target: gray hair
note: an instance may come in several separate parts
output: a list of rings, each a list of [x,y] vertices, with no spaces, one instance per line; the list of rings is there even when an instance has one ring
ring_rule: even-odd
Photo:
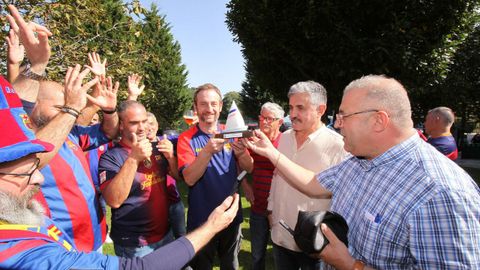
[[[327,93],[325,88],[320,84],[314,81],[303,81],[295,84],[291,86],[288,95],[289,99],[292,95],[299,93],[308,93],[310,96],[310,103],[315,106],[324,105],[327,103]]]
[[[450,108],[446,107],[436,107],[436,108],[429,110],[428,113],[430,113],[440,118],[440,119],[444,124],[446,127],[450,127],[454,123],[454,119],[455,117],[453,112]]]
[[[264,110],[266,110],[274,114],[275,116],[275,118],[283,119],[285,113],[282,107],[276,103],[268,102],[267,102],[263,104],[261,108],[261,112]]]
[[[141,107],[145,109],[145,107],[140,102],[132,100],[126,100],[122,102],[121,102],[118,107],[117,109],[120,121],[121,120],[122,120],[124,112],[128,110],[129,108],[134,107]]]
[[[367,92],[365,97],[375,102],[376,108],[364,108],[367,109],[377,109],[386,111],[392,121],[393,122],[402,127],[409,127],[414,124],[411,119],[411,107],[407,92],[403,85],[395,79],[387,77],[383,75],[367,75],[355,80],[348,84],[344,91],[344,95],[353,89],[365,89]]]

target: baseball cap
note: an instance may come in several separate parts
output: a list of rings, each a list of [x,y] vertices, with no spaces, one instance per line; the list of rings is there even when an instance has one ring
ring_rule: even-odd
[[[11,161],[21,158],[30,154],[41,152],[49,152],[53,150],[54,146],[47,142],[37,139],[33,131],[29,117],[23,108],[20,99],[9,82],[0,75],[0,127],[2,135],[0,137],[0,163]]]

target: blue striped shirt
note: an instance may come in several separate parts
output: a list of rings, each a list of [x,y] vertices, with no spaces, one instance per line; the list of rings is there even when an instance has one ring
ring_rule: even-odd
[[[333,192],[332,209],[346,218],[350,229],[348,235],[350,255],[377,269],[480,269],[480,190],[469,175],[457,165],[421,139],[416,134],[372,160],[368,160],[352,157],[317,176],[319,182]]]

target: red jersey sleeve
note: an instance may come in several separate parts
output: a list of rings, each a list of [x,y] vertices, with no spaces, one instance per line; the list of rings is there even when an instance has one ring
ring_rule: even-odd
[[[195,132],[195,128],[190,128],[190,129],[181,134],[178,139],[177,148],[178,167],[179,171],[182,171],[183,169],[194,161],[196,157],[191,145],[191,141],[192,137]]]

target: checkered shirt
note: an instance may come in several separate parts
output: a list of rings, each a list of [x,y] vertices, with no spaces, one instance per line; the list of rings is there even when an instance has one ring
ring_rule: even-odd
[[[346,218],[350,229],[348,234],[349,250],[354,258],[362,260],[368,265],[378,269],[480,269],[480,189],[466,172],[431,146],[422,140],[416,134],[372,160],[363,159],[352,157],[317,176],[319,182],[333,192],[332,209]]]

